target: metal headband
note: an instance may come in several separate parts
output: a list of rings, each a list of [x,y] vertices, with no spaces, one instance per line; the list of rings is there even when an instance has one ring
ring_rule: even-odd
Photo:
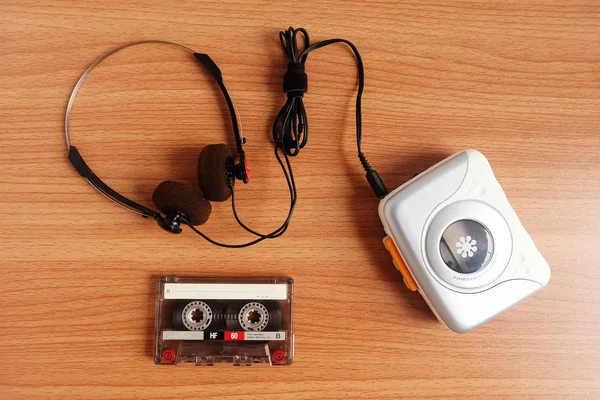
[[[194,56],[208,71],[218,84],[226,100],[232,122],[237,151],[242,162],[245,158],[242,146],[245,141],[242,135],[241,122],[235,103],[229,94],[227,86],[218,67],[207,54],[199,53],[187,46],[179,43],[163,40],[141,40],[125,43],[110,50],[95,60],[83,73],[77,82],[70,96],[65,115],[65,135],[67,146],[69,151],[68,156],[69,160],[78,173],[85,178],[100,193],[112,201],[130,211],[140,214],[144,217],[151,216],[156,219],[162,218],[159,212],[155,211],[129,199],[116,192],[95,175],[86,163],[76,147],[71,144],[70,133],[70,115],[77,95],[85,79],[95,67],[108,57],[126,48],[137,45],[151,43],[161,43],[180,47],[191,52]]]

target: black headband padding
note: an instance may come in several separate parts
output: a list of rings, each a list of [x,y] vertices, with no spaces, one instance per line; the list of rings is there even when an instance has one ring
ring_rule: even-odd
[[[231,191],[227,183],[227,166],[233,166],[233,161],[231,149],[226,144],[212,144],[203,148],[198,158],[198,179],[201,190],[206,199],[213,201],[225,201],[230,197]]]
[[[157,186],[153,193],[152,198],[154,203],[159,209],[163,213],[168,216],[173,216],[181,212],[189,222],[195,226],[204,224],[209,218],[212,208],[210,202],[197,190],[187,185],[173,181],[164,181]]]

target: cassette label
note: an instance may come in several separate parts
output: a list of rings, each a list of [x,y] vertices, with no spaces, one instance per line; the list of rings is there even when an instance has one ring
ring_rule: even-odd
[[[164,299],[203,299],[226,300],[285,300],[287,297],[287,284],[205,284],[183,283],[166,283],[164,289]]]
[[[163,331],[162,338],[164,340],[204,340],[204,331]]]
[[[209,340],[224,340],[225,338],[225,332],[206,332],[206,339]]]
[[[164,340],[218,340],[233,341],[237,340],[242,341],[286,341],[286,331],[268,332],[237,332],[233,331],[217,332],[191,331],[163,331],[162,338]]]
[[[279,340],[283,341],[286,340],[286,331],[280,331],[278,332],[241,332],[244,336],[244,340],[256,340],[260,341],[265,340],[275,340],[275,341]]]
[[[244,332],[225,332],[225,340],[244,340]]]

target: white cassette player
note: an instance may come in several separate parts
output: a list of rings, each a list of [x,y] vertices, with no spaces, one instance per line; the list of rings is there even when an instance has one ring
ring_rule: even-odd
[[[440,162],[387,195],[380,203],[379,213],[387,235],[384,244],[393,257],[394,263],[403,276],[406,284],[411,290],[420,292],[438,319],[451,330],[458,333],[466,332],[488,321],[546,285],[550,277],[550,268],[524,228],[496,179],[486,158],[476,150],[465,150]]]

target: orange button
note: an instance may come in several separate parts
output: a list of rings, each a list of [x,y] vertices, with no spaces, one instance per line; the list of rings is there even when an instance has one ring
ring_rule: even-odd
[[[418,291],[418,286],[415,281],[403,260],[392,238],[388,236],[384,240],[384,244],[386,248],[391,255],[394,261],[395,266],[399,270],[402,275],[407,286],[411,291]]]

